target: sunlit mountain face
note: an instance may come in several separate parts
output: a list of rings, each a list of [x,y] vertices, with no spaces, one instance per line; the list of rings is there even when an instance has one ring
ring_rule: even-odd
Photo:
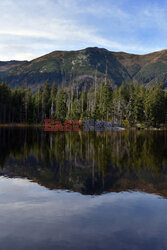
[[[113,87],[120,86],[123,82],[128,83],[132,81],[135,83],[144,84],[150,86],[162,81],[167,87],[167,75],[166,71],[167,65],[167,50],[158,51],[153,53],[142,55],[131,54],[122,52],[114,52],[104,49],[95,47],[91,47],[82,50],[74,51],[56,51],[40,57],[31,61],[18,61],[0,62],[0,78],[8,83],[12,87],[21,87],[19,86],[30,87],[33,89],[37,89],[38,85],[43,85],[48,79],[50,84],[56,82],[57,86],[65,86],[67,87],[73,85],[79,89],[86,87],[88,90],[94,82],[95,75],[97,75],[97,85],[105,78],[109,80]]]

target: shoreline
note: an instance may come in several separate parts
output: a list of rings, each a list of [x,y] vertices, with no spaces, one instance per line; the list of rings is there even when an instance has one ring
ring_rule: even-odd
[[[120,131],[131,130],[135,130],[142,131],[140,130],[156,131],[166,131],[167,129],[167,127],[165,126],[163,127],[158,128],[154,127],[145,127],[141,128],[137,127],[118,127],[117,129],[117,126],[114,130],[114,127],[111,131]],[[7,127],[21,127],[19,128],[24,127],[37,127],[41,128],[45,127],[45,124],[36,124],[16,123],[17,124],[13,123],[8,123],[10,124],[0,124],[0,128]],[[107,132],[108,131],[103,131],[103,132]],[[101,131],[96,131],[99,132]],[[109,131],[111,130],[107,130]]]
[[[0,127],[43,127],[46,125],[42,124],[25,124],[27,123],[23,124],[19,123],[21,124],[17,123],[18,124],[12,123],[8,123],[10,124],[0,124]]]

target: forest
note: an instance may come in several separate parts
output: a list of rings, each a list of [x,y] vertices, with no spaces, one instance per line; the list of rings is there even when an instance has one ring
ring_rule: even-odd
[[[51,86],[48,80],[43,86],[39,86],[37,90],[33,91],[29,88],[25,88],[23,87],[11,89],[5,82],[0,82],[0,124],[14,123],[43,124],[45,119],[55,119],[59,121],[70,120],[80,120],[89,119],[110,121],[113,120],[121,120],[124,127],[129,127],[139,125],[146,127],[150,126],[157,127],[167,124],[167,93],[162,83],[147,87],[143,84],[135,84],[132,82],[128,84],[124,83],[119,87],[112,87],[109,81],[101,81],[97,86],[96,82],[88,91],[84,86],[81,90],[77,86],[59,87],[59,90],[54,82]]]

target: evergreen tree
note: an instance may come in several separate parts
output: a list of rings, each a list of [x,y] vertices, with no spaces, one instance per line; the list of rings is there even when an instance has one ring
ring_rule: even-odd
[[[141,123],[145,121],[144,106],[145,92],[144,85],[138,86],[140,85],[137,85],[134,92],[134,117],[135,123],[139,122]]]
[[[102,102],[100,107],[101,113],[102,118],[106,120],[109,120],[109,117],[111,120],[112,114],[112,88],[110,86],[108,80],[105,85],[102,88]]]
[[[162,86],[157,84],[155,87],[152,87],[148,90],[147,90],[145,102],[145,111],[147,120],[151,125],[156,127],[158,125],[161,123],[165,123],[166,108],[165,103],[165,93]]]
[[[43,119],[50,117],[50,108],[51,104],[50,101],[51,103],[50,96],[50,88],[48,80],[47,80],[44,86],[44,89],[42,95],[42,115]]]
[[[35,94],[34,106],[36,119],[35,118],[36,122],[37,123],[41,123],[42,121],[42,101],[43,91],[41,86],[40,86]]]
[[[96,84],[90,88],[87,93],[84,87],[80,92],[79,87],[61,88],[58,92],[55,84],[52,85],[51,90],[48,81],[45,83],[44,88],[39,87],[35,93],[30,89],[19,88],[11,89],[9,87],[6,83],[2,82],[0,84],[0,123],[43,123],[45,118],[54,118],[63,122],[66,119],[76,120],[83,119],[106,120],[111,120],[109,119],[127,121],[130,125],[134,125],[138,123],[146,123],[155,127],[161,124],[167,124],[167,93],[162,84],[158,84],[154,86],[147,88],[142,84],[140,85],[135,85],[131,82],[128,86],[124,83],[119,87],[115,87],[113,91],[107,78],[105,84],[101,81],[97,87],[97,78],[96,80]]]
[[[50,115],[51,113],[51,118],[55,118],[56,112],[56,100],[57,90],[56,85],[57,84],[53,83],[51,89],[51,93],[50,100],[51,98],[50,102],[51,104],[51,108]]]
[[[65,90],[64,92],[62,88],[58,93],[57,95],[56,110],[56,119],[59,121],[64,121],[66,117],[67,111],[67,96],[65,92]]]

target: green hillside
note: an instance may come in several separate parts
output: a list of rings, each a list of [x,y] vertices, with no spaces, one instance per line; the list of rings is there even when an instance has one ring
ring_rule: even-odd
[[[163,81],[167,86],[167,50],[160,51],[145,55],[137,55],[120,52],[111,52],[105,49],[97,48],[87,48],[83,50],[75,51],[56,51],[38,58],[29,62],[28,61],[20,62],[13,61],[9,62],[0,62],[0,78],[5,81],[13,87],[22,85],[29,86],[35,89],[37,85],[42,84],[48,79],[51,84],[55,81],[57,85],[67,85],[70,83],[76,83],[79,87],[85,84],[91,85],[94,81],[95,75],[97,75],[97,82],[100,82],[100,79],[108,78],[112,84],[120,86],[123,81],[127,83],[132,80],[135,82],[142,82],[145,84],[153,84],[158,81]]]

